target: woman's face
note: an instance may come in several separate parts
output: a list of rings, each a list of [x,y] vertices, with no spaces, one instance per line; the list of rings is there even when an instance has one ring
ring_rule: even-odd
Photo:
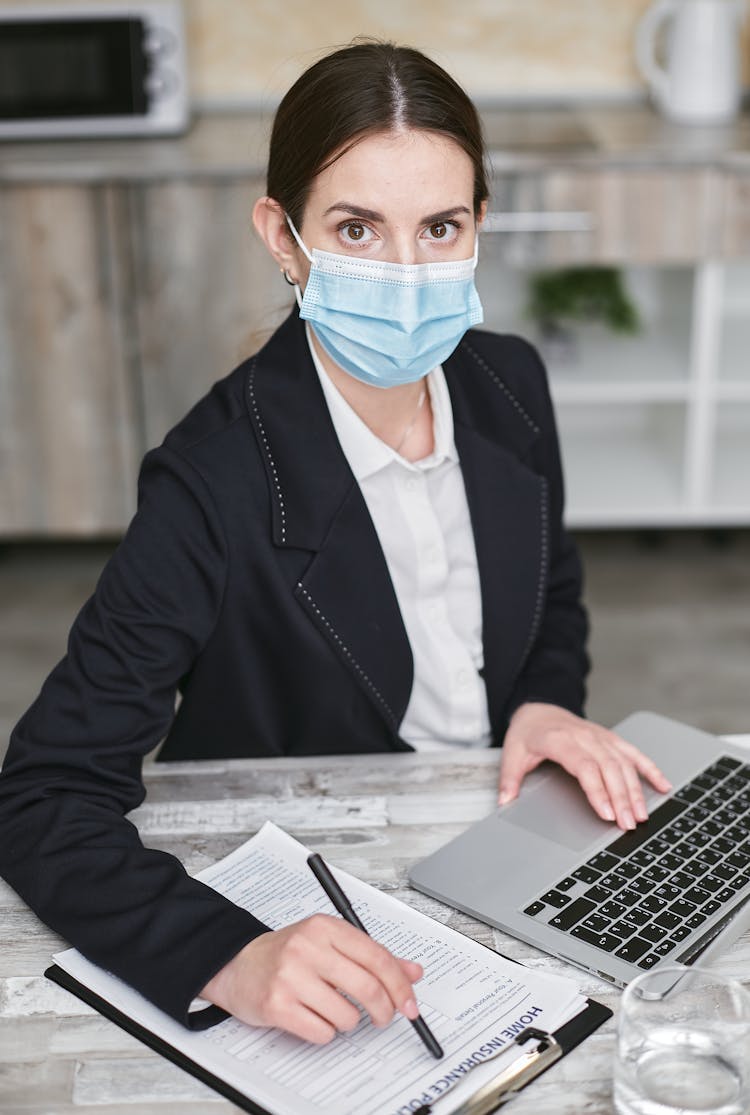
[[[397,133],[379,133],[360,140],[313,180],[299,232],[307,248],[403,264],[412,264],[469,258],[473,255],[476,227],[473,203],[474,177],[472,161],[455,141],[433,132],[411,130]],[[304,288],[310,266],[303,252],[297,248],[297,279]]]

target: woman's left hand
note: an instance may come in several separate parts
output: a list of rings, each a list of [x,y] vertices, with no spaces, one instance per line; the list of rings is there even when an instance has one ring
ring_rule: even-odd
[[[624,830],[633,829],[637,822],[646,820],[648,815],[639,775],[646,779],[660,792],[667,792],[672,786],[655,763],[636,748],[611,731],[555,705],[540,703],[528,703],[519,707],[511,719],[503,746],[499,783],[499,804],[505,804],[517,796],[524,776],[546,759],[557,762],[578,781],[596,813],[604,820],[615,821]]]

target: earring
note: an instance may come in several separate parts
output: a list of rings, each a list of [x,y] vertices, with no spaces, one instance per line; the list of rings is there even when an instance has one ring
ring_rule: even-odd
[[[281,273],[282,273],[287,284],[293,286],[297,285],[293,279],[291,279],[287,270],[281,267]]]

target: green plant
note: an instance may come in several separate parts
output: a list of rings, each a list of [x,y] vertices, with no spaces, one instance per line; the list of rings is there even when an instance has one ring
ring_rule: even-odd
[[[601,321],[614,331],[628,333],[638,332],[639,326],[638,313],[625,288],[621,273],[617,268],[597,267],[583,267],[536,273],[530,278],[527,314],[546,329],[557,329],[564,320]]]

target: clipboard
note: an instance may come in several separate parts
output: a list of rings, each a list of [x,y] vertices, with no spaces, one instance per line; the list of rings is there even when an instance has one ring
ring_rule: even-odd
[[[570,1051],[611,1017],[613,1012],[595,1000],[588,999],[582,1011],[552,1034],[528,1026],[513,1039],[520,1051],[518,1057],[500,1073],[455,1109],[450,1115],[490,1115]],[[45,976],[89,1005],[122,1029],[251,1115],[272,1115],[267,1110],[133,1019],[55,964],[45,970]],[[451,1095],[447,1090],[430,1105],[419,1108],[413,1115],[440,1115],[445,1106],[440,1100]]]

